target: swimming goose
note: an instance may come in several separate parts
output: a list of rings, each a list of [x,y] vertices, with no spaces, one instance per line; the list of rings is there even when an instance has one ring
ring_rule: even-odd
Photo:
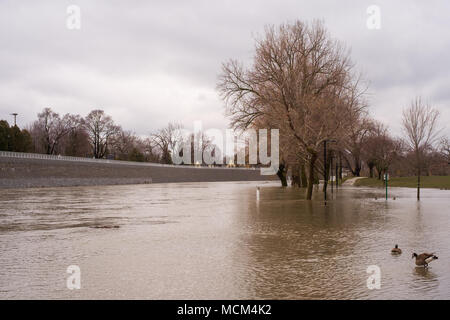
[[[402,251],[399,247],[398,249],[398,245],[396,243],[395,248],[394,247],[391,251],[391,253],[396,254],[401,254],[402,252]]]
[[[415,263],[417,264],[415,265],[427,267],[430,262],[439,258],[433,254],[435,253],[423,253],[419,255],[418,255],[415,253],[413,253],[411,257],[416,259]]]

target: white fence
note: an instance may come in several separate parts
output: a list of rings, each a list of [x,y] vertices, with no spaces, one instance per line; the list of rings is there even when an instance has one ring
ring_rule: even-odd
[[[208,166],[179,165],[159,164],[160,163],[141,162],[125,161],[115,160],[101,159],[89,158],[77,157],[54,155],[43,154],[25,153],[18,152],[0,151],[0,157],[13,158],[28,159],[49,160],[53,160],[79,162],[83,162],[110,164],[124,165],[135,166],[151,166],[164,167],[181,168],[204,169],[213,169],[236,170],[257,170],[260,168],[236,168]]]

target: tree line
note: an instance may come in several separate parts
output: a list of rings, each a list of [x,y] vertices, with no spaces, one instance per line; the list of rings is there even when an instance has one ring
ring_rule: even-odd
[[[191,158],[194,159],[194,151],[207,152],[213,155],[215,151],[222,149],[213,143],[213,139],[202,132],[186,136],[183,125],[179,123],[170,123],[166,126],[150,133],[146,136],[140,136],[129,130],[125,130],[101,109],[93,110],[85,117],[68,113],[62,116],[58,113],[47,107],[37,114],[37,119],[22,130],[16,125],[10,126],[6,120],[0,120],[0,151],[28,152],[44,154],[95,158],[100,159],[104,158],[118,160],[172,164],[174,163],[174,153],[178,152],[182,158],[183,150],[179,147],[189,142],[191,153]],[[202,159],[197,165],[207,165]]]
[[[113,119],[102,110],[93,110],[84,118],[79,115],[69,114],[61,115],[50,108],[44,108],[37,116],[37,120],[21,130],[17,125],[11,127],[6,120],[0,120],[0,150],[6,151],[29,152],[53,155],[100,158],[105,158],[121,160],[172,164],[171,148],[175,142],[177,135],[177,130],[182,125],[172,124],[151,134],[147,137],[141,137],[129,130],[125,130],[119,125],[115,123]]]

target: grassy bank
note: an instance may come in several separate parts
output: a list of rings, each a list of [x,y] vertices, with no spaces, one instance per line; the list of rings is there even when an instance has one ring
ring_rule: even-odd
[[[421,176],[421,188],[439,188],[450,189],[450,176]],[[397,178],[391,178],[388,182],[389,187],[400,187],[417,188],[417,177],[399,177]],[[380,187],[384,187],[384,181],[373,178],[364,178],[356,181],[354,185],[357,186]]]

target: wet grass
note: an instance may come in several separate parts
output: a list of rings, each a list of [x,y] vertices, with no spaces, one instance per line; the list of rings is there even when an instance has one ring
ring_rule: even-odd
[[[446,189],[450,189],[450,176],[421,176],[421,188],[431,188]],[[417,188],[417,179],[416,175],[411,177],[403,177],[391,178],[388,182],[389,187],[398,187]],[[355,182],[354,186],[380,187],[384,187],[384,181],[373,178],[363,178],[365,179],[360,179]]]

